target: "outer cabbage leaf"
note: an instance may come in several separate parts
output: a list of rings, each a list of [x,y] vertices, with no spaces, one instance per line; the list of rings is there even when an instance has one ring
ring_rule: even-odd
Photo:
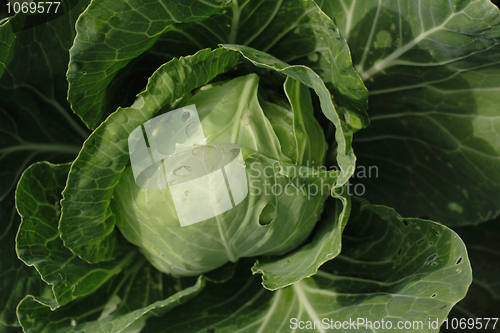
[[[252,269],[253,274],[262,273],[262,284],[266,289],[273,290],[291,285],[298,282],[303,279],[315,275],[318,271],[319,267],[329,260],[334,259],[341,251],[341,242],[342,232],[348,220],[350,211],[350,197],[346,195],[336,195],[335,197],[340,200],[334,202],[333,199],[327,200],[325,205],[326,215],[321,219],[319,229],[314,233],[312,241],[293,252],[288,254],[281,258],[264,258],[257,260]]]
[[[181,332],[186,333],[207,330],[219,333],[230,332],[289,332],[294,328],[292,318],[303,321],[321,321],[325,318],[340,322],[359,319],[390,322],[395,330],[398,321],[422,321],[422,326],[411,328],[411,332],[436,332],[454,304],[463,298],[472,279],[471,269],[464,243],[451,229],[431,221],[416,219],[403,219],[393,210],[384,206],[364,205],[360,211],[359,207],[353,207],[353,218],[346,227],[343,252],[338,257],[322,266],[315,276],[274,292],[262,289],[257,278],[247,275],[245,267],[239,270],[235,278],[225,284],[208,286],[196,300],[177,308],[160,318],[153,318],[148,321],[142,333]],[[380,329],[371,329],[360,325],[357,331],[364,332],[385,331]],[[321,333],[330,331],[323,327],[307,330]],[[429,320],[437,326],[429,328]]]
[[[292,0],[259,1],[233,1],[226,7],[219,3],[193,2],[196,10],[206,9],[206,15],[196,15],[187,20],[178,16],[175,22],[168,19],[161,22],[162,30],[155,35],[131,32],[128,23],[129,8],[123,11],[122,6],[101,1],[90,6],[77,24],[79,34],[71,51],[72,61],[68,75],[70,86],[69,98],[76,113],[83,117],[86,123],[93,128],[108,114],[119,106],[129,106],[133,92],[143,87],[135,82],[142,82],[161,64],[173,58],[193,54],[203,48],[214,48],[221,43],[246,45],[272,54],[286,62],[311,66],[321,75],[334,95],[336,105],[354,131],[368,124],[366,115],[367,91],[359,76],[353,68],[348,47],[330,18],[322,13],[312,1]],[[165,1],[171,11],[183,11],[175,4]],[[99,50],[103,56],[96,60],[90,51]],[[138,43],[139,47],[131,51],[130,42]],[[151,29],[155,28],[155,18],[151,18]],[[148,21],[143,17],[137,17],[136,21]],[[299,39],[301,48],[294,47]],[[130,96],[123,96],[122,91],[128,92]],[[128,26],[120,30],[121,25]],[[94,85],[96,78],[99,83]],[[132,7],[137,5],[128,3]]]
[[[99,124],[109,113],[104,113],[101,106],[106,93],[106,88],[118,71],[130,61],[152,46],[162,33],[172,28],[173,23],[188,22],[203,20],[213,14],[219,12],[224,5],[222,1],[212,0],[190,0],[182,2],[166,0],[146,4],[142,1],[132,0],[117,2],[113,0],[99,0],[92,3],[79,18],[76,25],[77,34],[73,46],[70,50],[71,58],[67,75],[70,86],[68,96],[73,109],[91,129],[95,129]]]
[[[75,301],[61,308],[51,309],[56,307],[55,300],[45,297],[26,296],[19,305],[17,311],[21,325],[26,333],[51,332],[59,333],[70,332],[107,333],[124,332],[125,328],[133,332],[139,332],[148,316],[162,314],[196,296],[205,284],[204,278],[200,276],[195,282],[174,279],[158,272],[148,264],[143,259],[125,270],[112,281],[108,282],[90,296]]]
[[[8,20],[3,20],[5,21],[0,22],[0,78],[1,78],[7,66],[11,59],[13,54],[12,50],[12,46],[14,43],[15,35],[11,27],[8,23]]]
[[[352,66],[351,56],[347,44],[330,18],[321,11],[312,0],[276,0],[270,1],[258,0],[256,1],[233,1],[230,8],[205,20],[193,23],[176,25],[176,29],[167,30],[149,51],[153,55],[162,55],[170,57],[193,53],[203,47],[213,48],[220,44],[235,44],[248,46],[270,54],[287,63],[307,65],[320,75],[333,95],[335,105],[344,116],[354,131],[366,126],[368,122],[366,114],[368,92],[358,74]]]
[[[85,7],[88,1],[83,1],[67,12],[68,1],[62,1],[60,12],[63,16],[30,29],[22,30],[23,24],[29,27],[36,23],[37,16],[20,15],[4,20],[0,26],[0,34],[7,39],[1,41],[6,44],[1,49],[0,61],[6,66],[3,75],[0,75],[0,98],[2,102],[0,108],[0,200],[13,189],[23,170],[31,163],[38,160],[47,159],[58,162],[71,160],[78,152],[82,141],[87,137],[88,133],[69,110],[69,105],[66,100],[65,81],[64,76],[67,66],[68,57],[66,53],[74,36],[74,28],[72,27],[78,15]],[[62,31],[58,38],[49,37],[53,31]]]
[[[16,316],[15,309],[19,302],[26,294],[33,293],[38,293],[43,290],[44,284],[40,279],[36,271],[28,267],[17,258],[15,250],[15,240],[16,234],[20,220],[15,208],[14,199],[14,191],[11,191],[8,196],[0,202],[0,219],[2,226],[0,237],[0,271],[0,305],[0,332],[15,332],[19,331],[19,324]]]
[[[80,1],[73,9],[69,8],[69,1],[63,0],[59,9],[60,16],[49,20],[47,15],[28,15],[20,13],[13,18],[6,18],[0,22],[0,186],[0,296],[0,331],[5,326],[19,325],[15,313],[15,307],[25,294],[38,292],[44,284],[39,278],[35,270],[25,266],[17,257],[15,251],[15,238],[20,220],[14,208],[14,189],[24,169],[33,162],[46,159],[55,162],[69,162],[79,153],[81,144],[88,134],[70,110],[65,91],[66,82],[64,74],[67,68],[68,55],[67,51],[74,36],[74,23],[79,13],[85,8],[89,1]],[[53,34],[54,30],[59,33],[56,39]]]
[[[130,246],[123,256],[112,262],[90,264],[80,259],[62,244],[57,227],[60,211],[59,200],[69,169],[69,164],[58,165],[42,162],[33,165],[24,172],[16,192],[17,207],[22,218],[17,238],[17,253],[25,263],[36,268],[42,279],[37,279],[45,288],[39,287],[38,292],[27,290],[28,294],[17,307],[17,314],[24,332],[115,332],[121,332],[132,324],[140,328],[144,323],[145,318],[154,312],[158,315],[196,295],[204,286],[205,278],[182,280],[172,278],[157,271]],[[221,278],[229,274],[220,272]]]
[[[500,211],[500,165],[499,106],[500,69],[498,58],[500,47],[500,10],[487,0],[417,1],[377,0],[357,1],[341,0],[331,4],[337,24],[350,45],[354,63],[370,92],[370,114],[372,125],[356,137],[355,146],[360,165],[376,165],[380,171],[380,178],[365,180],[367,198],[377,203],[389,204],[405,215],[426,216],[449,225],[477,224],[494,218]]]
[[[92,265],[82,260],[66,248],[59,237],[58,223],[60,212],[61,191],[63,190],[70,167],[70,164],[56,165],[45,162],[40,162],[32,165],[24,172],[19,182],[16,192],[16,207],[22,219],[16,239],[16,251],[19,258],[28,266],[34,266],[40,275],[42,280],[52,287],[55,303],[52,307],[62,306],[75,299],[89,295],[131,263],[137,255],[137,251],[133,247],[128,247],[129,252],[114,261]]]

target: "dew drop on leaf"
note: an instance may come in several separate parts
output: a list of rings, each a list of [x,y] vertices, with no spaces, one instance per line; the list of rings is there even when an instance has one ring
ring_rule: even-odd
[[[194,121],[195,122],[192,122],[186,126],[185,132],[188,138],[193,138],[191,137],[195,136],[199,129],[200,124],[198,122]]]
[[[186,122],[190,117],[190,113],[186,111],[184,113],[183,111],[181,118],[183,122]]]

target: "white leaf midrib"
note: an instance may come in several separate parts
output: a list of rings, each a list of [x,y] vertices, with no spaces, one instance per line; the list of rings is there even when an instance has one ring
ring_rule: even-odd
[[[300,306],[304,308],[314,323],[315,322],[320,322],[320,320],[316,312],[308,300],[303,288],[302,285],[303,282],[298,282],[300,283],[297,283],[292,286],[298,297],[300,304]],[[318,329],[320,333],[326,333],[326,332],[321,325]]]

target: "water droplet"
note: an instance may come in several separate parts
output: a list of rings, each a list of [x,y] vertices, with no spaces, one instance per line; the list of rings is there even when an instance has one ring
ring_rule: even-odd
[[[190,116],[190,112],[186,111],[185,110],[182,114],[181,118],[183,122],[185,122],[189,119],[191,115]]]
[[[186,132],[187,137],[191,139],[196,136],[196,134],[200,132],[200,123],[196,121],[193,121],[193,122],[186,126],[185,132]]]
[[[71,288],[72,291],[75,291],[76,287],[75,285],[72,285]]]
[[[185,177],[190,175],[192,171],[192,168],[188,166],[182,166],[178,168],[173,173],[178,176],[183,176]]]
[[[77,320],[73,319],[71,321],[71,326],[76,326],[76,321]]]
[[[74,72],[83,71],[84,63],[82,62],[71,62],[69,66],[69,70],[72,72]]]
[[[318,54],[317,53],[313,53],[309,55],[308,54],[308,59],[313,62],[317,62],[319,58]]]
[[[184,190],[184,195],[186,196],[190,196],[191,192],[190,194],[190,191],[186,190],[185,192]]]
[[[448,205],[448,209],[452,211],[453,212],[459,213],[459,214],[463,212],[463,207],[459,204],[454,202],[450,202]]]
[[[247,119],[243,119],[242,121],[243,125],[247,125],[248,124],[248,120]]]
[[[192,150],[192,154],[195,155],[199,155],[201,154],[203,150],[200,148],[195,148]]]
[[[178,184],[179,182],[175,180],[172,180],[170,183],[171,186],[174,186]]]
[[[61,274],[59,272],[58,277],[60,279],[62,279],[63,278]]]
[[[332,253],[329,253],[325,256],[328,258],[330,258],[332,255]]]

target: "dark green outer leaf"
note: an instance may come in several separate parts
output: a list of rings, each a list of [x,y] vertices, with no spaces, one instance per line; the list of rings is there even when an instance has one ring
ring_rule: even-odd
[[[220,49],[213,51],[204,49],[192,56],[172,60],[161,67],[150,79],[146,90],[139,95],[134,105],[128,108],[120,108],[96,129],[84,144],[83,150],[72,165],[67,185],[63,193],[62,210],[60,225],[61,236],[66,246],[83,259],[90,262],[96,262],[113,259],[121,250],[117,234],[114,228],[114,216],[110,210],[109,203],[112,197],[114,188],[118,182],[125,167],[129,161],[128,146],[128,136],[133,129],[150,119],[161,109],[194,89],[207,83],[216,76],[234,67],[238,58],[237,54]]]
[[[313,1],[307,0],[261,0],[259,1],[234,2],[229,9],[200,22],[176,25],[175,29],[167,30],[148,52],[152,55],[162,55],[167,58],[196,52],[199,48],[208,47],[213,48],[220,44],[236,44],[248,46],[270,54],[287,63],[306,65],[310,67],[320,75],[333,95],[335,105],[354,131],[367,126],[368,121],[366,113],[368,92],[358,74],[353,68],[349,49],[332,20],[321,11]]]
[[[42,115],[40,108],[32,104],[34,101],[28,96],[23,94],[18,90],[13,93],[18,98],[14,104],[6,103],[9,113],[0,108],[0,201],[11,192],[24,169],[31,163],[37,160],[44,159],[59,161],[69,161],[79,153],[80,138],[73,136],[65,136],[69,126],[65,119],[49,120]],[[6,92],[0,88],[0,97]],[[46,113],[51,114],[53,110],[45,109]],[[17,106],[21,108],[18,112],[13,112]],[[57,133],[57,129],[62,129],[61,133]]]
[[[81,28],[75,44],[68,76],[70,83],[69,99],[78,114],[89,119],[96,118],[101,119],[119,106],[129,105],[131,96],[123,96],[123,92],[131,94],[138,89],[134,82],[148,76],[157,67],[171,58],[193,54],[203,48],[215,48],[221,43],[246,45],[269,53],[287,62],[310,65],[321,75],[334,95],[336,105],[354,131],[368,124],[366,113],[367,91],[359,76],[353,68],[349,50],[346,43],[331,20],[319,10],[313,1],[293,0],[254,1],[233,1],[229,7],[219,6],[213,10],[211,17],[197,18],[168,25],[154,36],[129,31],[129,27],[123,30],[114,30],[127,21],[122,19],[129,11],[122,12],[120,6],[102,1],[92,5],[82,16],[77,28]],[[98,59],[91,53],[98,49],[105,54]],[[128,45],[132,41],[139,45],[135,51]],[[125,66],[117,77],[112,78],[121,67]],[[119,58],[119,66],[115,62],[116,52]],[[100,83],[93,86],[96,77]],[[176,9],[176,5],[171,4],[169,8]],[[122,60],[121,54],[126,51]],[[145,20],[141,16],[138,21]],[[88,112],[85,116],[81,112]]]
[[[474,280],[466,297],[453,308],[450,314],[449,319],[450,325],[453,318],[461,319],[459,318],[494,318],[498,317],[498,309],[500,309],[500,283],[498,277],[500,274],[500,268],[498,264],[500,261],[500,253],[498,244],[498,240],[500,236],[500,219],[498,218],[492,221],[476,226],[468,226],[454,229],[462,238],[466,244],[473,271]],[[476,330],[483,332],[500,332],[500,326],[498,322],[494,330],[493,328],[493,321],[491,321],[487,329]],[[442,332],[453,332],[451,325],[448,330],[442,330]],[[481,320],[482,324],[486,324],[486,320]]]
[[[132,262],[137,255],[137,251],[129,248],[129,253],[115,261],[92,265],[82,260],[66,248],[59,237],[58,224],[60,209],[61,190],[63,190],[71,164],[55,165],[45,162],[40,162],[32,165],[24,172],[19,182],[16,192],[16,207],[22,219],[16,239],[16,251],[18,256],[26,265],[35,267],[44,282],[52,286],[52,290],[56,301],[55,307],[62,306],[73,300],[90,294]]]
[[[195,279],[178,280],[165,275],[155,270],[135,249],[128,247],[125,255],[111,262],[90,264],[80,259],[62,244],[57,227],[58,222],[60,193],[64,186],[70,165],[54,165],[44,161],[33,165],[25,171],[19,183],[16,194],[17,207],[22,219],[17,238],[17,250],[19,257],[29,265],[33,265],[47,284],[38,279],[46,288],[35,291],[30,291],[17,308],[18,317],[25,332],[120,332],[131,324],[141,326],[145,319],[144,315],[149,315],[153,312],[160,314],[196,295],[205,284],[201,276],[195,284]],[[211,281],[227,280],[232,273],[231,266],[212,273]]]
[[[375,165],[379,168],[381,177],[363,182],[367,187],[366,197],[374,202],[388,204],[407,216],[426,216],[449,225],[477,224],[494,218],[500,211],[500,161],[499,110],[500,68],[498,57],[500,50],[500,11],[489,0],[419,1],[373,0],[361,2],[343,0],[333,3],[333,14],[353,53],[353,61],[370,92],[370,115],[372,124],[355,138],[355,147],[360,165]]]
[[[205,284],[204,278],[200,276],[194,285],[184,286],[173,278],[165,278],[166,285],[162,286],[162,278],[155,280],[150,279],[152,275],[158,275],[158,272],[153,272],[148,268],[144,269],[144,260],[125,271],[125,276],[121,276],[112,283],[106,285],[90,296],[61,308],[51,311],[55,304],[53,300],[42,297],[26,296],[18,306],[18,316],[25,333],[32,333],[46,332],[55,333],[77,332],[84,333],[114,333],[123,332],[126,328],[139,329],[143,326],[146,318],[155,312],[161,314],[185,302],[198,294]],[[158,298],[161,293],[169,297],[151,303],[147,301],[152,298]],[[136,284],[144,284],[148,286],[142,288]]]
[[[429,328],[429,320],[441,324],[454,304],[463,298],[472,279],[471,270],[464,244],[452,230],[435,222],[417,219],[403,219],[391,209],[383,206],[364,205],[361,212],[356,204],[353,210],[354,218],[346,225],[343,254],[323,265],[315,276],[301,281],[289,287],[272,292],[261,288],[256,277],[249,276],[244,265],[240,266],[235,278],[227,283],[208,287],[192,302],[177,308],[160,318],[150,318],[142,333],[181,332],[212,332],[216,333],[237,332],[291,332],[292,317],[304,321],[320,321],[324,318],[340,321],[361,318],[372,321],[392,321],[395,328],[398,321],[422,321],[423,327],[406,330],[389,330],[396,332],[439,332],[436,328]],[[356,330],[340,330],[356,332],[383,332],[387,330],[360,327]],[[331,330],[319,328],[307,330],[297,328],[296,332],[326,332]]]
[[[497,264],[500,259],[500,254],[498,240],[500,236],[500,217],[494,220],[474,227],[470,226],[457,228],[454,229],[462,238],[466,243],[474,274],[474,282],[489,292],[492,298],[500,300],[500,282],[498,278],[500,274],[500,266]]]
[[[13,55],[12,48],[15,39],[15,35],[8,22],[8,19],[0,23],[0,78],[1,78],[5,70]]]
[[[66,100],[66,81],[64,75],[67,68],[68,57],[67,52],[74,36],[74,23],[78,15],[86,6],[88,1],[80,1],[69,13],[66,0],[61,3],[59,10],[63,15],[34,29],[20,30],[14,29],[10,18],[3,20],[0,25],[0,195],[0,293],[0,327],[4,325],[18,325],[15,310],[18,303],[27,293],[38,294],[45,285],[34,269],[28,267],[17,258],[15,251],[15,236],[20,221],[14,207],[14,188],[23,170],[30,164],[38,160],[46,159],[56,162],[69,162],[76,156],[87,133],[69,110],[69,105]],[[24,28],[18,24],[22,18],[27,26],[37,21],[41,17],[24,17],[19,13],[16,28]],[[54,39],[54,31],[58,32]]]
[[[224,6],[221,1],[211,0],[190,0],[181,2],[169,0],[156,1],[147,3],[137,0],[121,1],[117,2],[112,0],[93,1],[80,17],[76,25],[77,36],[70,51],[71,58],[67,75],[70,87],[68,97],[73,109],[91,129],[95,129],[108,114],[104,113],[101,108],[107,87],[117,72],[131,60],[150,48],[156,41],[162,33],[171,28],[173,23],[190,22],[202,20],[219,11]]]
[[[88,1],[81,1],[78,5],[58,18],[32,29],[17,31],[14,36],[12,19],[5,20],[0,27],[0,36],[7,38],[2,42],[9,43],[10,47],[0,47],[0,63],[7,65],[2,76],[0,73],[0,126],[0,201],[14,187],[22,172],[31,162],[44,159],[59,162],[70,161],[78,152],[82,141],[87,137],[88,133],[80,124],[75,116],[69,112],[70,108],[66,100],[66,81],[64,77],[68,59],[67,51],[74,36],[74,29],[72,25]],[[25,24],[31,24],[34,18],[28,17]],[[65,11],[66,0],[61,5],[61,12]],[[53,38],[53,31],[59,31],[58,38]],[[17,24],[22,17],[15,16]]]
[[[15,238],[20,220],[15,208],[14,201],[14,191],[11,191],[6,198],[0,201],[0,221],[2,228],[0,235],[0,332],[18,332],[20,328],[16,316],[15,309],[20,300],[28,293],[40,293],[45,284],[40,280],[38,275],[34,269],[28,267],[21,261],[17,258],[15,250]]]
[[[307,55],[307,58],[298,59],[292,63],[301,63],[310,67],[318,73],[324,80],[334,99],[334,103],[337,108],[339,113],[343,115],[345,121],[351,128],[354,132],[369,125],[369,120],[366,113],[368,105],[368,92],[359,75],[353,67],[350,50],[346,40],[342,37],[338,28],[331,18],[321,11],[316,16],[317,20],[322,22],[322,28],[317,28],[317,24],[311,23],[311,25],[316,27],[312,29],[317,41],[316,49],[319,56],[317,60],[314,54]],[[296,43],[289,43],[293,45]]]

